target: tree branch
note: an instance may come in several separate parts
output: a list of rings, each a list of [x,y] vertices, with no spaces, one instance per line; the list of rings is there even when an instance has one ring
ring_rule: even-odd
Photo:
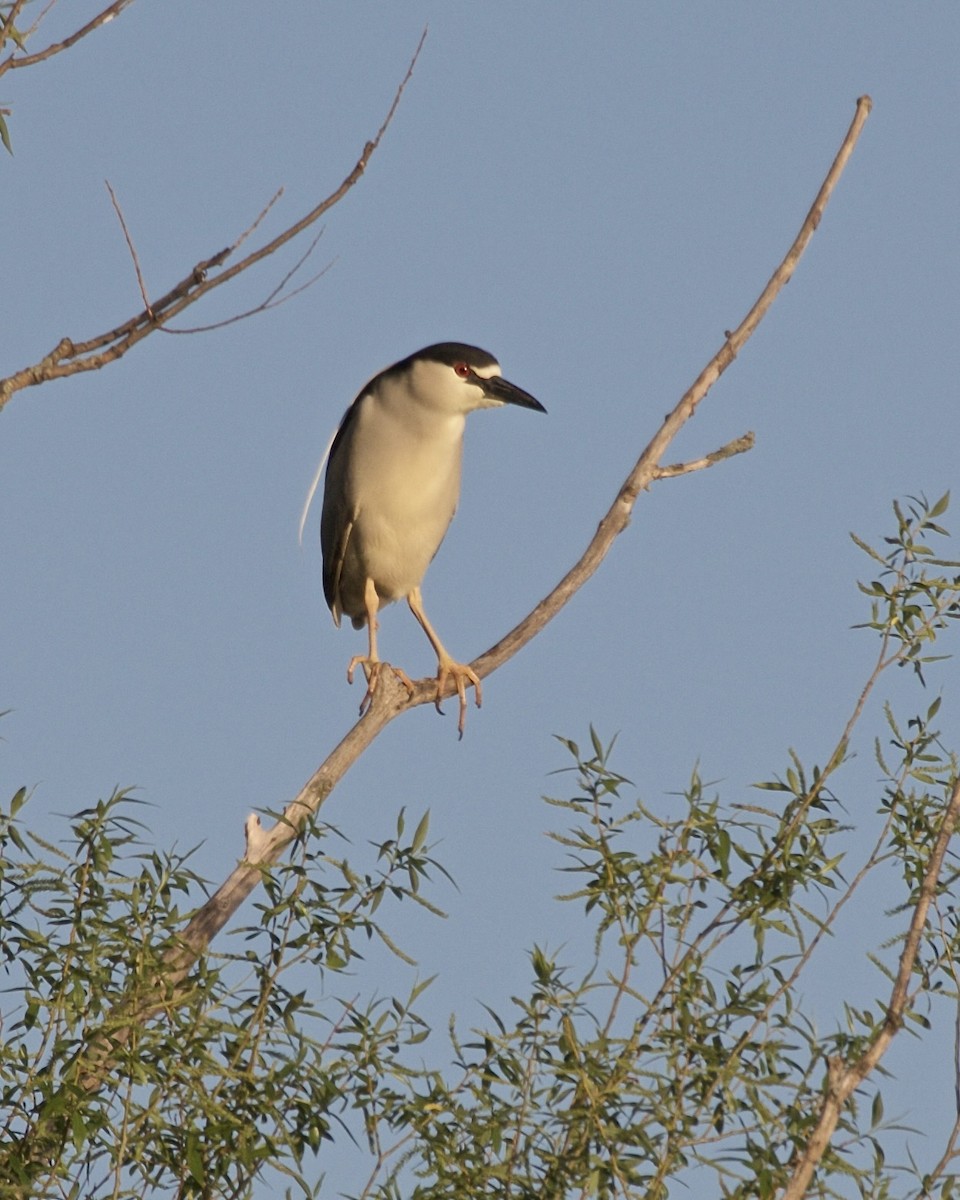
[[[290,281],[299,271],[315,249],[323,232],[321,228],[294,264],[272,288],[263,301],[253,307],[213,323],[185,328],[172,329],[157,320],[158,331],[172,335],[186,335],[213,331],[279,306],[298,295],[320,279],[330,267],[329,263],[299,286],[282,295]],[[109,181],[104,182],[119,221],[133,264],[140,293],[147,313],[156,321],[154,308],[150,301],[135,245],[119,202]],[[282,186],[274,195],[255,220],[236,240],[231,247],[231,253],[252,234],[283,194]]]
[[[855,118],[793,245],[750,311],[667,417],[636,463],[579,561],[518,626],[470,664],[477,674],[485,678],[533,638],[595,572],[620,532],[627,527],[637,496],[665,470],[668,476],[672,468],[659,468],[659,460],[683,424],[691,417],[711,387],[738,353],[789,278],[820,221],[824,209],[845,166],[871,109],[870,97],[859,98]],[[184,930],[183,945],[170,962],[174,969],[186,970],[195,955],[199,954],[259,882],[261,864],[274,863],[311,814],[317,811],[342,777],[389,722],[406,710],[436,700],[436,680],[429,678],[416,681],[412,696],[391,671],[383,671],[369,708],[285,809],[281,819],[268,830],[257,829],[246,857]],[[727,446],[715,454],[726,458]],[[455,689],[451,684],[445,694],[452,695]]]
[[[879,1031],[862,1056],[847,1067],[839,1059],[831,1059],[828,1065],[828,1081],[818,1122],[806,1145],[781,1200],[799,1200],[803,1197],[832,1137],[844,1106],[854,1091],[877,1066],[902,1026],[909,997],[909,982],[915,966],[921,939],[930,906],[935,896],[944,859],[960,815],[960,778],[954,784],[935,844],[923,878],[918,899],[905,940],[885,1019]]]
[[[0,50],[5,44],[9,37],[16,42],[23,40],[21,35],[15,31],[15,24],[27,0],[14,0],[6,17],[0,20]]]
[[[66,336],[40,361],[0,380],[0,411],[17,391],[52,380],[100,368],[126,354],[132,347],[213,290],[227,283],[260,261],[270,256],[313,224],[351,190],[363,175],[372,156],[393,119],[401,98],[414,70],[427,34],[425,29],[385,118],[373,139],[367,142],[356,164],[337,189],[305,215],[278,235],[225,270],[215,274],[250,232],[246,231],[235,243],[200,262],[173,288],[134,317],[113,329],[83,342],[76,342]]]
[[[109,194],[111,202],[120,224],[134,267],[141,296],[145,310],[152,316],[153,312],[148,295],[137,252],[122,211],[114,191],[109,181],[105,179],[105,185]]]
[[[18,57],[13,53],[0,62],[0,77],[8,70],[31,66],[46,60],[71,47],[90,33],[112,20],[134,1],[132,0],[115,0],[82,27],[60,42],[52,43],[43,50],[35,53]],[[18,0],[0,31],[0,45],[22,6],[22,0]],[[49,5],[30,31],[34,31],[42,18],[49,9]]]
[[[755,436],[751,431],[703,457],[699,459],[667,466],[655,468],[653,478],[657,480],[676,477],[696,471],[708,468],[725,459],[752,449],[755,444]]]
[[[853,150],[872,107],[870,97],[864,96],[858,100],[855,116],[837,155],[793,244],[757,300],[737,329],[727,335],[726,341],[665,420],[637,461],[580,560],[541,603],[513,630],[470,666],[483,678],[512,656],[551,620],[597,569],[616,538],[627,526],[638,494],[655,479],[660,459],[673,439],[745,344],[783,287],[791,278],[798,262],[819,224],[826,206]],[[431,698],[421,684],[410,703],[422,703]]]

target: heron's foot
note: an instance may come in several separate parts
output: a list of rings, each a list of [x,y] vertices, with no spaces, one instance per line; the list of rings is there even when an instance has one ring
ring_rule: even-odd
[[[355,671],[358,666],[362,666],[367,683],[367,688],[360,704],[360,716],[364,714],[370,706],[381,675],[382,668],[386,666],[392,671],[411,696],[414,692],[414,686],[412,682],[403,670],[377,659],[362,655],[356,655],[349,661],[347,672],[347,681],[352,684]]]
[[[459,701],[458,733],[461,740],[464,733],[467,709],[466,688],[471,685],[474,689],[476,706],[481,708],[482,698],[482,685],[479,677],[470,667],[448,658],[441,658],[438,663],[437,688],[435,703],[438,712],[442,713],[441,702],[445,688],[450,680],[454,681]]]

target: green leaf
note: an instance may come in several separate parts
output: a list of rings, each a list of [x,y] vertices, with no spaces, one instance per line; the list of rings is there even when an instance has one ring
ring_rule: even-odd
[[[417,853],[424,844],[429,829],[430,811],[427,810],[418,825],[415,831],[412,843],[412,850]]]
[[[27,997],[22,1022],[23,1026],[26,1030],[30,1030],[36,1025],[40,1009],[40,998],[30,993]]]
[[[549,982],[553,965],[547,958],[538,946],[534,946],[531,956],[533,968],[538,981],[542,984]]]
[[[196,1134],[192,1132],[187,1135],[186,1152],[186,1164],[192,1178],[200,1185],[204,1183],[206,1175],[198,1138]]]
[[[13,155],[12,146],[6,121],[2,112],[0,112],[0,140],[11,155]]]
[[[934,505],[929,511],[927,515],[928,519],[933,519],[941,515],[946,511],[949,506],[950,498],[950,491],[948,490]]]
[[[603,745],[595,728],[591,725],[589,730],[594,753],[598,761],[603,762],[604,758],[604,750]]]
[[[410,994],[408,1005],[412,1005],[415,1000],[430,986],[437,977],[435,974],[419,982],[414,986]]]
[[[80,1110],[74,1110],[70,1117],[72,1141],[76,1150],[80,1151],[86,1142],[87,1138],[87,1127]]]
[[[14,42],[20,50],[25,52],[26,48],[26,43],[23,35],[13,24],[8,24],[3,31],[4,37],[0,44],[1,49],[4,41],[8,38]],[[0,9],[6,9],[6,18],[8,21],[14,4],[8,4],[0,5]],[[0,18],[3,18],[4,14],[0,10]]]
[[[859,548],[870,557],[880,564],[885,565],[885,561],[873,548],[854,533],[850,532],[849,536],[857,546]]]

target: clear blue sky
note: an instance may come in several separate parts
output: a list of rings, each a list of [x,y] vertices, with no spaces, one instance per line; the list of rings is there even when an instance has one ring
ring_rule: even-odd
[[[202,843],[195,865],[217,883],[240,857],[245,814],[289,800],[354,720],[361,693],[343,675],[365,635],[334,627],[322,599],[315,524],[301,552],[295,527],[321,449],[360,385],[379,368],[434,340],[468,340],[498,355],[506,375],[545,403],[548,417],[511,409],[469,419],[462,507],[424,585],[428,612],[454,654],[472,659],[520,619],[574,561],[654,427],[751,304],[797,230],[864,91],[875,109],[818,234],[788,290],[670,453],[670,460],[701,455],[749,429],[758,435],[753,453],[641,496],[633,523],[600,573],[538,640],[490,680],[459,744],[454,705],[443,720],[426,707],[395,723],[343,782],[325,812],[360,844],[390,836],[397,809],[431,810],[438,855],[459,883],[433,893],[449,920],[399,910],[390,928],[426,976],[440,971],[432,1002],[440,1027],[453,1009],[466,1024],[525,986],[528,945],[576,940],[574,913],[550,898],[564,888],[541,794],[564,787],[548,773],[567,763],[552,735],[621,734],[615,764],[653,802],[682,787],[696,762],[728,799],[750,801],[749,783],[783,769],[791,745],[809,762],[826,759],[874,656],[855,582],[866,567],[846,535],[887,533],[891,497],[921,490],[934,497],[955,483],[960,420],[957,391],[960,7],[950,4],[628,4],[427,2],[265,6],[229,1],[139,3],[61,58],[2,80],[16,157],[0,157],[3,375],[37,359],[65,335],[80,339],[114,326],[141,307],[135,277],[103,180],[116,189],[154,296],[237,236],[282,184],[267,232],[301,215],[340,183],[381,121],[426,22],[430,35],[394,123],[361,184],[329,216],[314,261],[331,269],[310,291],[270,313],[201,337],[154,336],[105,371],[19,393],[0,419],[0,709],[0,790],[33,787],[32,814],[42,830],[118,786],[137,785],[159,845]],[[429,646],[403,605],[384,614],[380,649],[414,676],[433,671]],[[258,303],[296,256],[269,262],[179,324],[204,324]],[[877,805],[874,706],[844,798],[865,840]],[[894,929],[846,925],[840,956],[855,1004],[868,998],[875,976],[848,967]],[[902,1105],[924,1126],[952,1107],[949,1072],[942,1091],[905,1086]],[[947,738],[956,746],[957,667],[940,671]],[[407,986],[394,963],[373,960],[383,991]],[[826,997],[817,1013],[827,1029],[838,1013]]]

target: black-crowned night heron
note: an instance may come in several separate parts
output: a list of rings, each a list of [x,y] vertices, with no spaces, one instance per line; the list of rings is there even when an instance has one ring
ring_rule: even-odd
[[[473,669],[452,659],[424,614],[420,585],[454,515],[460,492],[463,435],[466,415],[473,410],[513,404],[543,412],[543,406],[532,396],[503,378],[497,360],[482,349],[459,343],[441,343],[427,347],[377,374],[361,391],[344,416],[330,448],[326,471],[321,527],[324,593],[337,627],[345,613],[356,628],[368,627],[368,653],[354,657],[347,668],[349,681],[360,664],[368,681],[360,712],[369,704],[377,685],[382,664],[377,651],[378,610],[384,605],[405,597],[438,657],[436,707],[448,682],[454,680],[460,703],[459,731],[462,735],[466,711],[466,687],[474,686],[477,706],[481,703],[481,683]],[[412,691],[409,679],[399,670],[397,674]]]

